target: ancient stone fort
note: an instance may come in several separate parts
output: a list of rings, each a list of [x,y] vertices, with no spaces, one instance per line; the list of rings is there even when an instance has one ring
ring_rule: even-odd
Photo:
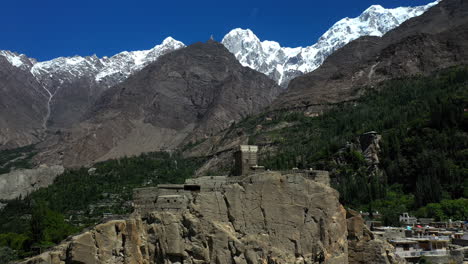
[[[166,210],[175,211],[182,211],[188,208],[189,203],[201,192],[212,192],[221,191],[223,186],[230,184],[239,183],[245,180],[251,176],[268,174],[264,167],[257,164],[257,158],[258,146],[250,145],[240,145],[234,154],[235,163],[232,175],[226,176],[206,176],[195,178],[187,179],[184,184],[160,184],[156,187],[137,188],[133,190],[133,205],[136,213],[142,216],[154,211],[162,211]],[[291,184],[296,180],[298,175],[308,179],[324,184],[329,185],[329,175],[328,171],[312,170],[302,170],[294,169],[289,171],[281,171],[281,175],[286,175]]]
[[[330,187],[328,171],[311,170],[269,171],[257,164],[258,146],[242,145],[235,152],[235,165],[230,176],[207,176],[185,180],[184,184],[166,184],[148,188],[134,189],[134,202],[135,212],[126,219],[110,220],[71,238],[49,251],[25,261],[24,264],[49,263],[53,264],[74,263],[106,264],[110,263],[185,264],[245,264],[260,263],[283,264],[289,263],[304,264],[320,263],[333,264],[360,263],[395,263],[389,249],[385,244],[366,237],[371,232],[364,229],[364,220],[358,215],[349,215],[338,201],[338,192]],[[350,233],[353,238],[352,243],[347,240]]]

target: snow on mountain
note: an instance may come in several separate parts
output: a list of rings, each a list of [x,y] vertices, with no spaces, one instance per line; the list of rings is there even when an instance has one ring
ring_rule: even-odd
[[[49,124],[61,126],[71,125],[74,121],[78,120],[88,107],[104,90],[125,80],[132,74],[158,59],[162,55],[174,50],[185,47],[183,43],[168,37],[160,44],[149,50],[127,52],[125,51],[110,57],[99,58],[95,55],[83,57],[79,56],[67,57],[60,57],[47,61],[39,62],[24,55],[15,53],[8,51],[0,51],[0,60],[2,56],[13,66],[25,71],[29,71],[40,84],[39,88],[46,97],[46,102],[47,112],[44,118],[44,123],[43,127],[47,128]]]
[[[72,82],[84,78],[91,79],[108,87],[121,82],[133,73],[141,69],[162,55],[185,46],[182,42],[176,40],[171,37],[167,37],[162,43],[149,50],[135,51],[125,51],[110,57],[98,58],[96,55],[83,57],[79,56],[67,57],[60,57],[47,61],[39,62],[24,55],[8,51],[0,51],[0,56],[4,57],[14,66],[25,70],[29,70],[36,78],[52,95],[59,89],[62,84]]]
[[[1,56],[5,57],[10,64],[18,68],[27,69],[29,69],[31,66],[37,62],[33,59],[29,58],[23,54],[19,54],[9,51],[5,50],[1,50],[0,53]]]
[[[77,78],[92,78],[97,82],[103,82],[107,86],[112,86],[126,79],[128,76],[154,61],[160,56],[177,49],[185,47],[183,43],[168,37],[160,44],[149,50],[135,51],[130,52],[126,51],[122,52],[111,57],[107,57],[99,58],[95,55],[86,57],[77,56],[71,57],[60,57],[49,61],[39,62],[34,64],[31,69],[32,74],[43,83],[47,82],[49,78],[54,77],[55,81],[59,80],[60,83],[73,80]]]
[[[402,7],[391,9],[386,9],[379,5],[374,5],[365,10],[361,15],[355,18],[344,18],[337,22],[319,38],[318,42],[310,46],[293,48],[283,47],[275,41],[261,41],[251,30],[238,28],[231,31],[222,39],[222,43],[234,54],[241,64],[266,74],[284,87],[295,77],[313,70],[320,66],[328,56],[351,41],[363,36],[381,36],[410,18],[420,15],[437,3],[437,1],[424,6],[412,7]],[[79,56],[69,57],[61,57],[48,61],[38,62],[23,55],[7,51],[0,51],[0,56],[4,56],[13,66],[30,71],[52,95],[63,84],[86,78],[107,87],[120,83],[133,73],[141,69],[165,53],[184,47],[183,43],[168,36],[161,44],[149,50],[133,51],[125,51],[110,57],[99,58],[95,55],[84,57]]]
[[[327,57],[335,51],[350,42],[362,36],[376,36],[381,37],[387,32],[395,28],[408,19],[422,14],[428,9],[438,3],[438,1],[426,5],[414,7],[402,7],[391,9],[386,9],[379,5],[374,5],[365,10],[361,15],[355,18],[344,18],[337,22],[328,30],[322,35],[316,43],[310,46],[293,48],[281,47],[279,43],[272,41],[260,41],[258,37],[249,29],[234,29],[230,32],[222,39],[222,43],[230,50],[243,65],[264,73],[284,87],[286,87],[290,80],[302,74],[312,71],[320,66]]]
[[[185,47],[183,43],[172,38],[173,37],[168,37],[160,44],[149,50],[127,52],[127,51],[122,52],[110,58],[104,57],[101,61],[104,65],[103,69],[96,75],[95,80],[99,82],[111,79],[115,79],[120,82],[127,78],[131,74],[141,69],[150,63],[156,61],[160,56],[172,51]]]

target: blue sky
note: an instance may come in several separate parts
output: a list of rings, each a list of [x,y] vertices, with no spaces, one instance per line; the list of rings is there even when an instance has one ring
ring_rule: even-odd
[[[187,44],[207,40],[212,33],[219,42],[225,34],[235,27],[250,28],[261,40],[277,40],[282,46],[294,47],[311,45],[334,23],[344,17],[355,17],[372,4],[379,4],[387,8],[402,6],[413,6],[427,4],[431,0],[340,0],[330,1],[322,0],[244,1],[184,1],[135,0],[131,1],[115,0],[111,1],[105,0],[4,0],[1,6],[0,25],[0,48],[24,53],[41,61],[61,56],[86,55],[110,56],[124,50],[133,50],[148,49],[160,43],[165,37],[170,36]]]

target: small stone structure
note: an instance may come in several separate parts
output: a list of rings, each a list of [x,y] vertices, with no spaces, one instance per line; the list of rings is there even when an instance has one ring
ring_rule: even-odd
[[[135,212],[143,216],[154,211],[182,211],[188,208],[189,203],[199,192],[216,192],[222,190],[223,186],[230,184],[241,183],[248,176],[260,175],[265,171],[264,166],[257,166],[257,157],[258,147],[251,145],[241,145],[234,155],[235,161],[234,173],[230,176],[206,176],[195,178],[187,179],[184,184],[161,184],[156,187],[137,188],[133,190],[133,204]],[[319,183],[329,186],[330,180],[328,171],[312,170],[302,170],[294,169],[290,171],[282,171],[281,174],[287,176],[286,178],[289,183],[296,183],[300,176],[306,178],[311,179]]]
[[[399,221],[401,224],[408,225],[415,225],[417,222],[417,218],[409,215],[407,212],[406,212],[399,216]]]
[[[243,176],[251,174],[255,172],[264,171],[264,167],[257,164],[258,159],[257,158],[258,146],[252,145],[240,145],[238,150],[234,154],[235,164],[233,172],[233,176]]]

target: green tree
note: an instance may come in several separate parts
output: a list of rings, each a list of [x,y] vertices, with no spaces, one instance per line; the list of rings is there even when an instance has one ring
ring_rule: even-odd
[[[46,221],[47,209],[45,203],[46,202],[40,201],[33,205],[30,223],[30,238],[31,236],[32,243],[37,244],[41,243],[44,239],[45,237]]]
[[[12,249],[8,247],[2,247],[4,246],[0,247],[0,263],[2,263],[7,264],[17,259],[18,257],[17,253]]]

